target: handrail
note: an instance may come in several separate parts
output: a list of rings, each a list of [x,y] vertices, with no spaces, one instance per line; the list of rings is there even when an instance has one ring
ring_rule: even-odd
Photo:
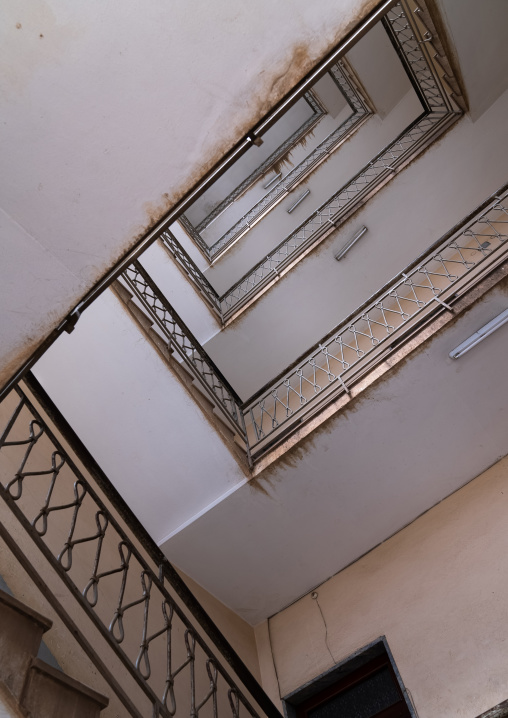
[[[496,230],[489,246],[480,247],[473,228],[491,220],[489,213],[503,212],[508,215],[508,210],[502,203],[508,194],[508,185],[500,189],[411,263],[317,343],[282,372],[244,402],[238,404],[238,411],[243,417],[246,444],[250,462],[257,459],[309,416],[342,392],[348,393],[352,384],[385,352],[415,327],[420,318],[441,311],[449,306],[451,293],[456,298],[468,289],[470,281],[478,281],[485,271],[504,259],[508,246],[505,242],[508,236]],[[454,266],[455,274],[451,274],[448,265]]]
[[[154,281],[140,263],[136,261],[123,273],[122,278],[154,321],[168,343],[168,349],[177,353],[178,357],[190,371],[213,402],[221,411],[227,420],[232,423],[242,438],[246,439],[242,412],[238,409],[242,402],[240,398],[181,318],[177,313]]]
[[[277,181],[261,199],[254,204],[239,220],[208,248],[207,255],[210,261],[215,261],[253,226],[282,200],[287,194],[298,186],[324,161],[342,145],[358,129],[372,113],[365,98],[353,80],[347,66],[340,61],[330,68],[329,73],[351,108],[353,112],[315,148],[312,152]],[[194,232],[191,236],[196,239]]]
[[[301,140],[304,136],[310,132],[324,115],[325,111],[321,104],[320,104],[312,91],[303,96],[313,111],[313,114],[293,133],[265,160],[223,200],[216,206],[209,213],[196,227],[197,232],[201,232],[205,229],[264,174],[269,171],[272,166]]]
[[[233,718],[244,715],[280,718],[280,714],[215,624],[211,620],[116,490],[34,377],[30,374],[25,380],[28,393],[21,385],[15,388],[19,401],[0,438],[0,451],[18,451],[19,468],[5,485],[0,484],[0,495],[64,583],[153,706],[153,715],[169,718],[177,713],[178,705],[189,705],[194,716],[205,703],[213,704],[216,712],[219,691],[225,691]],[[73,549],[81,543],[95,548],[95,555],[90,564],[86,585],[77,586],[73,569]],[[171,653],[162,650],[162,662],[166,661],[164,687],[159,695],[153,688],[150,658],[161,635]],[[103,592],[104,580],[116,573],[121,579],[121,589],[117,601],[108,609],[109,618],[104,619]],[[30,513],[25,498],[31,498],[35,477],[39,485],[45,475],[49,483],[49,492],[42,497],[39,491],[32,500],[41,502]],[[129,609],[141,605],[144,616],[139,637],[131,634],[137,627],[128,621]],[[59,549],[47,543],[46,536],[58,517],[60,534],[67,537]],[[118,544],[117,564],[111,568],[111,556],[104,558],[109,540]],[[86,470],[85,476],[54,432],[61,435]],[[131,638],[140,649],[134,660],[122,643]],[[197,685],[197,666],[202,661],[208,675],[205,684]],[[184,696],[181,679],[175,684],[174,679],[183,671],[188,673],[189,683]],[[96,531],[83,537],[84,515]],[[197,622],[192,623],[173,596],[172,590]],[[136,590],[130,578],[132,571],[138,571],[141,582]],[[228,672],[231,668],[243,687],[242,691]],[[114,516],[100,494],[114,507]],[[149,564],[142,551],[146,552],[153,565]],[[252,701],[258,705],[261,713],[253,707]],[[98,602],[103,611],[95,610]]]

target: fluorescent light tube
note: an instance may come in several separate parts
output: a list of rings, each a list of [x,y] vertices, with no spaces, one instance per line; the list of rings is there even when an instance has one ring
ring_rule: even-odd
[[[450,358],[457,359],[462,356],[505,324],[508,323],[508,309],[506,309],[463,342],[452,351],[449,354]]]
[[[335,259],[338,261],[343,258],[346,254],[361,237],[367,232],[367,229],[364,225],[339,251],[335,256]]]

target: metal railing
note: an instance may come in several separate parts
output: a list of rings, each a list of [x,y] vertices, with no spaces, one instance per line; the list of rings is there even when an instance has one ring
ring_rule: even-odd
[[[198,233],[202,232],[207,227],[262,176],[302,139],[306,134],[310,132],[324,115],[325,111],[312,91],[305,94],[304,98],[311,108],[314,113],[263,162],[220,203],[198,224],[195,226]]]
[[[277,122],[282,118],[287,110],[313,88],[314,84],[370,30],[397,0],[383,0],[381,4],[368,13],[358,26],[353,29],[286,95],[264,116],[187,192],[173,205],[165,215],[138,240],[134,244],[92,287],[76,304],[62,320],[54,330],[50,332],[0,389],[0,400],[12,389],[57,339],[65,332],[71,332],[82,314],[106,289],[110,287],[132,262],[136,259],[191,207],[194,202],[208,189]]]
[[[195,287],[210,307],[222,321],[222,312],[220,296],[208,281],[203,273],[182,246],[171,231],[168,228],[160,237],[160,241],[170,252],[179,267]]]
[[[491,199],[417,260],[407,267],[357,311],[351,315],[286,371],[243,403],[236,397],[235,410],[242,419],[236,418],[237,425],[241,426],[251,463],[311,416],[344,392],[348,393],[351,385],[392,350],[395,342],[400,342],[414,330],[416,324],[442,311],[508,256],[508,226],[507,187]]]
[[[224,234],[213,245],[208,246],[200,235],[201,225],[194,227],[186,217],[182,223],[190,236],[209,261],[214,261],[247,232],[253,226],[302,182],[348,138],[357,130],[372,113],[346,62],[341,60],[329,69],[329,73],[352,110],[352,114],[331,133],[303,160],[277,181],[261,199]],[[226,205],[219,211],[218,207],[216,217],[223,211]]]
[[[420,12],[409,13],[410,5],[404,0],[388,10],[382,21],[402,60],[425,109],[422,115],[314,212],[273,250],[222,295],[214,294],[214,309],[224,324],[248,306],[272,286],[313,248],[330,234],[377,191],[420,153],[463,114],[452,99],[453,91],[433,49],[433,35],[423,23]],[[184,227],[205,254],[210,253],[190,223],[183,222]],[[210,289],[204,289],[205,277],[199,270],[190,278],[202,294]],[[367,116],[357,103],[355,115]],[[162,239],[169,251],[174,255],[173,245]],[[265,197],[271,197],[272,189]],[[361,103],[357,96],[356,102]]]
[[[154,281],[137,260],[124,273],[121,278],[153,322],[155,329],[166,343],[169,351],[188,369],[204,393],[212,402],[222,416],[236,433],[246,442],[246,434],[244,420],[241,408],[241,400],[189,329],[165,297]],[[245,446],[248,454],[248,445]]]
[[[286,428],[292,428],[343,393],[349,393],[351,386],[364,374],[394,350],[394,346],[410,335],[417,325],[443,311],[508,257],[508,192],[505,187],[502,193],[490,202],[462,228],[443,241],[428,254],[399,273],[395,279],[358,311],[344,321],[291,368],[243,405],[250,448],[253,459],[283,437]]]
[[[215,260],[247,232],[263,217],[276,206],[293,190],[307,178],[310,174],[348,139],[361,125],[372,114],[366,101],[350,75],[344,62],[340,61],[330,69],[329,73],[351,108],[353,113],[321,142],[318,147],[293,168],[274,185],[270,189],[264,196],[209,248],[208,254],[210,261]]]
[[[0,453],[3,469],[0,482],[2,508],[23,527],[32,548],[28,557],[2,523],[0,534],[76,638],[125,707],[127,714],[136,718],[210,717],[217,718],[280,718],[280,714],[246,667],[115,490],[112,485],[33,377],[29,377],[1,402],[2,416],[9,407],[11,413],[0,435]],[[73,621],[64,602],[64,592],[79,607],[93,636],[90,640]],[[65,590],[52,591],[46,582],[47,569],[56,573]],[[97,640],[110,651],[111,659],[105,662],[96,650]],[[114,665],[121,665],[122,677],[117,680],[110,668]]]

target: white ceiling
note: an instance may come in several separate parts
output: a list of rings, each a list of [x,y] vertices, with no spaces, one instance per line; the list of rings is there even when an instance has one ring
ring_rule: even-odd
[[[508,383],[506,379],[506,355],[508,351],[508,325],[459,360],[450,360],[447,353],[508,306],[508,284],[503,289],[493,290],[489,296],[430,342],[427,346],[356,400],[350,409],[336,415],[304,440],[254,482],[241,487],[163,544],[163,549],[171,561],[253,625],[275,613],[366,552],[471,479],[508,452]]]

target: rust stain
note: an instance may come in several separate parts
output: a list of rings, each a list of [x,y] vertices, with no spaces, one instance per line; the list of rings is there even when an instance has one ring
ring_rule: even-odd
[[[80,292],[80,296],[139,241],[182,197],[185,193],[194,187],[211,168],[219,162],[239,138],[243,136],[309,71],[319,58],[323,56],[359,22],[376,4],[376,0],[371,0],[362,4],[361,11],[344,20],[336,29],[328,34],[297,43],[287,51],[283,60],[278,63],[279,69],[271,73],[260,73],[258,87],[249,87],[247,109],[241,113],[242,117],[235,125],[230,126],[227,136],[216,142],[213,148],[204,149],[202,159],[176,190],[163,193],[158,201],[146,202],[143,208],[146,218],[144,223],[136,225],[120,247],[90,273],[85,289]],[[50,61],[59,58],[76,37],[77,29],[70,26],[59,26],[48,2],[40,2],[37,19],[42,19],[55,36],[51,56],[43,59]],[[33,336],[46,336],[65,314],[59,311],[54,313],[27,338],[23,347],[17,347],[1,376],[9,376],[14,368],[20,365],[24,358],[31,354],[40,341]],[[19,71],[9,70],[10,89],[20,92],[31,77],[31,69],[40,65],[40,57],[32,52],[29,63],[25,62],[22,76]],[[208,135],[212,137],[219,134],[212,126]],[[69,303],[69,308],[80,298],[74,296]],[[21,22],[15,22],[16,29],[22,29]],[[45,36],[39,30],[39,38]],[[243,105],[240,97],[238,107]],[[37,18],[31,17],[31,23]]]
[[[135,226],[129,249],[162,219],[161,218],[221,160],[240,138],[247,134],[257,122],[263,118],[312,68],[316,63],[363,19],[377,4],[377,0],[370,0],[363,3],[359,11],[342,20],[342,24],[327,36],[314,37],[305,42],[296,42],[285,54],[284,58],[278,63],[280,69],[270,72],[264,71],[260,72],[260,81],[257,87],[253,87],[248,94],[248,102],[243,104],[240,97],[239,107],[247,104],[247,110],[242,112],[243,118],[236,123],[231,125],[227,136],[216,142],[213,148],[204,148],[199,166],[191,170],[186,180],[182,182],[179,188],[163,194],[159,200],[145,202],[144,209],[146,220],[143,224]],[[223,132],[224,121],[222,116],[213,127],[209,128],[207,137],[220,136]],[[279,163],[289,162],[289,158],[283,158]],[[125,252],[124,248],[117,258]]]
[[[253,490],[262,494],[269,498],[272,498],[271,494],[265,489],[262,485],[259,480],[259,477],[255,477],[257,478],[252,478],[248,483],[249,485]]]

